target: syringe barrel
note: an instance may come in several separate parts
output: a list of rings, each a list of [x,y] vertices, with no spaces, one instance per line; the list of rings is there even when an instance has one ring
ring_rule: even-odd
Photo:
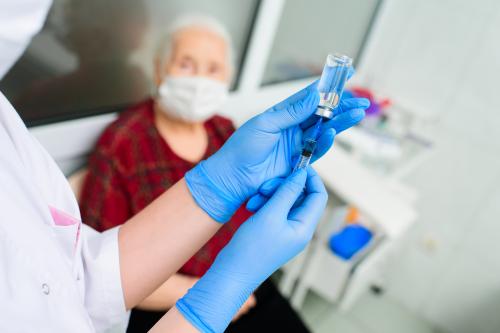
[[[330,119],[335,115],[335,110],[338,106],[350,71],[352,66],[352,59],[348,56],[335,53],[337,54],[328,54],[320,80],[318,84],[318,91],[320,95],[320,100],[316,114],[322,117]]]
[[[294,168],[294,171],[300,169],[305,168],[308,166],[316,148],[317,143],[315,139],[309,138],[305,140],[301,153],[297,162]]]

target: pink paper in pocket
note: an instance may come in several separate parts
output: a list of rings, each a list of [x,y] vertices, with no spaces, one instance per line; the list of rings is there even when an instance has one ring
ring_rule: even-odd
[[[74,236],[72,243],[73,253],[76,248],[80,235],[81,221],[78,219],[54,207],[49,206],[50,212],[54,221],[56,227],[64,227],[70,229],[75,229]],[[65,244],[69,240],[63,240]],[[71,230],[66,230],[69,231]]]

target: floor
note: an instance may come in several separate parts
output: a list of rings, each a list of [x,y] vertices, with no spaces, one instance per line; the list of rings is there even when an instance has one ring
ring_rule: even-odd
[[[329,303],[313,292],[309,292],[302,308],[300,312],[303,318],[314,333],[333,333],[337,332],[350,333],[446,333],[433,327],[428,323],[416,317],[407,310],[384,296],[368,293],[361,297],[353,307],[346,313],[341,313],[335,309],[335,306]]]

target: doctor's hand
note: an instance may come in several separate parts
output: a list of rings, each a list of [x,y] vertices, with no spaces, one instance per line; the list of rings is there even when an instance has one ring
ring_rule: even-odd
[[[219,254],[211,267],[207,272],[184,297],[177,302],[176,306],[186,319],[202,332],[223,332],[237,311],[253,291],[276,270],[305,248],[311,237],[326,205],[327,193],[319,176],[310,167],[306,170],[299,170],[288,177],[264,206],[240,227],[226,247]],[[303,192],[303,200],[296,201]]]
[[[319,98],[315,82],[306,88],[248,121],[236,131],[219,151],[208,159],[203,161],[186,174],[185,179],[190,191],[198,205],[214,219],[219,222],[226,222],[246,200],[257,193],[259,188],[265,181],[278,177],[286,177],[292,170],[294,161],[299,154],[302,146],[302,138],[312,130],[314,114],[318,104]],[[323,124],[313,161],[323,155],[332,145],[336,134],[358,123],[364,116],[364,111],[369,105],[368,99],[360,98],[349,98],[341,101],[338,115]]]

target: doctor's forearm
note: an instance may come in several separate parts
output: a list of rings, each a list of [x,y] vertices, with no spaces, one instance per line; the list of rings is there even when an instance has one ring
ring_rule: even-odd
[[[168,310],[174,306],[176,301],[184,295],[200,278],[177,273],[174,274],[150,295],[137,305],[137,308],[144,310],[155,311],[164,311]]]
[[[200,331],[193,326],[177,309],[176,307],[173,307],[159,320],[149,332],[150,333],[199,333]]]
[[[183,178],[143,210],[122,226],[119,231],[119,246],[121,279],[126,307],[130,309],[138,304],[155,290],[173,274],[202,246],[214,235],[221,225],[215,221],[198,206],[193,199]]]

